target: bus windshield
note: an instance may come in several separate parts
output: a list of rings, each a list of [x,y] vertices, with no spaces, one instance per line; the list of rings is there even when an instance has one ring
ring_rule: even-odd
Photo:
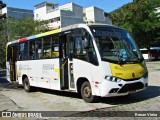
[[[129,33],[125,30],[119,28],[111,27],[105,26],[107,27],[91,27],[91,29],[101,56],[101,59],[104,61],[108,61],[122,63],[133,63],[142,62],[143,58],[135,42]]]

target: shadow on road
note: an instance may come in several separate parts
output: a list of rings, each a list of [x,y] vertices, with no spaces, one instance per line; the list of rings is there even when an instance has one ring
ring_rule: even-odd
[[[148,86],[145,90],[134,94],[132,94],[129,96],[114,97],[98,98],[100,99],[96,102],[101,103],[115,105],[117,105],[122,104],[120,105],[134,103],[142,101],[153,98],[160,96],[160,87],[158,86]],[[81,96],[79,94],[70,92],[62,91],[58,91],[39,88],[39,89],[34,92],[38,91],[48,94],[53,94],[55,95],[68,97],[72,98],[76,98],[81,99]]]
[[[2,70],[0,70],[0,88],[3,89],[1,88],[13,89],[18,88],[18,84],[13,84],[6,80],[6,70],[4,69]]]

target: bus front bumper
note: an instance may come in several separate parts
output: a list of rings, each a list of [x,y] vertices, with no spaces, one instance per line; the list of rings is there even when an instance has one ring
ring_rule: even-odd
[[[134,93],[138,92],[145,89],[148,85],[148,78],[143,78],[143,77],[137,80],[131,81],[126,81],[122,80],[119,82],[113,82],[105,80],[101,83],[103,84],[100,84],[99,89],[100,89],[99,93],[100,91],[100,96],[103,97],[121,96],[123,96]]]

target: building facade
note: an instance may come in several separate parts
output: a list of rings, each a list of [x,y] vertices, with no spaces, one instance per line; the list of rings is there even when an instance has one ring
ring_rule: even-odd
[[[86,8],[84,8],[84,15],[85,19],[84,17],[84,22],[89,23],[101,23],[108,24],[112,24],[112,23],[109,17],[108,16],[109,14],[105,12],[101,9],[93,6]]]
[[[39,20],[48,20],[49,22],[49,27],[54,28],[58,28],[73,24],[80,23],[84,22],[83,21],[83,8],[80,6],[73,3],[69,3],[61,6],[57,6],[59,5],[52,3],[44,2],[34,6],[34,19]]]
[[[64,5],[58,6],[57,4],[53,3],[45,2],[43,2],[34,6],[34,19],[39,20],[48,20],[49,22],[49,27],[53,28],[54,29],[63,27],[74,24],[83,23],[91,23],[89,22],[96,23],[102,23],[111,24],[111,20],[108,17],[103,10],[93,6],[93,7],[86,8],[86,9],[81,6],[78,5],[74,3],[70,2]]]
[[[22,9],[10,7],[6,7],[2,9],[2,13],[5,14],[6,14],[7,18],[10,17],[17,19],[21,19],[25,17],[28,17],[33,18],[33,14],[34,16],[33,11],[33,10]]]

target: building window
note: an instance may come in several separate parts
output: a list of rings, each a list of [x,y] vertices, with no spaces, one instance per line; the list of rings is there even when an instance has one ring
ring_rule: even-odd
[[[49,19],[49,23],[57,22],[60,21],[60,17],[56,17],[56,18]]]

